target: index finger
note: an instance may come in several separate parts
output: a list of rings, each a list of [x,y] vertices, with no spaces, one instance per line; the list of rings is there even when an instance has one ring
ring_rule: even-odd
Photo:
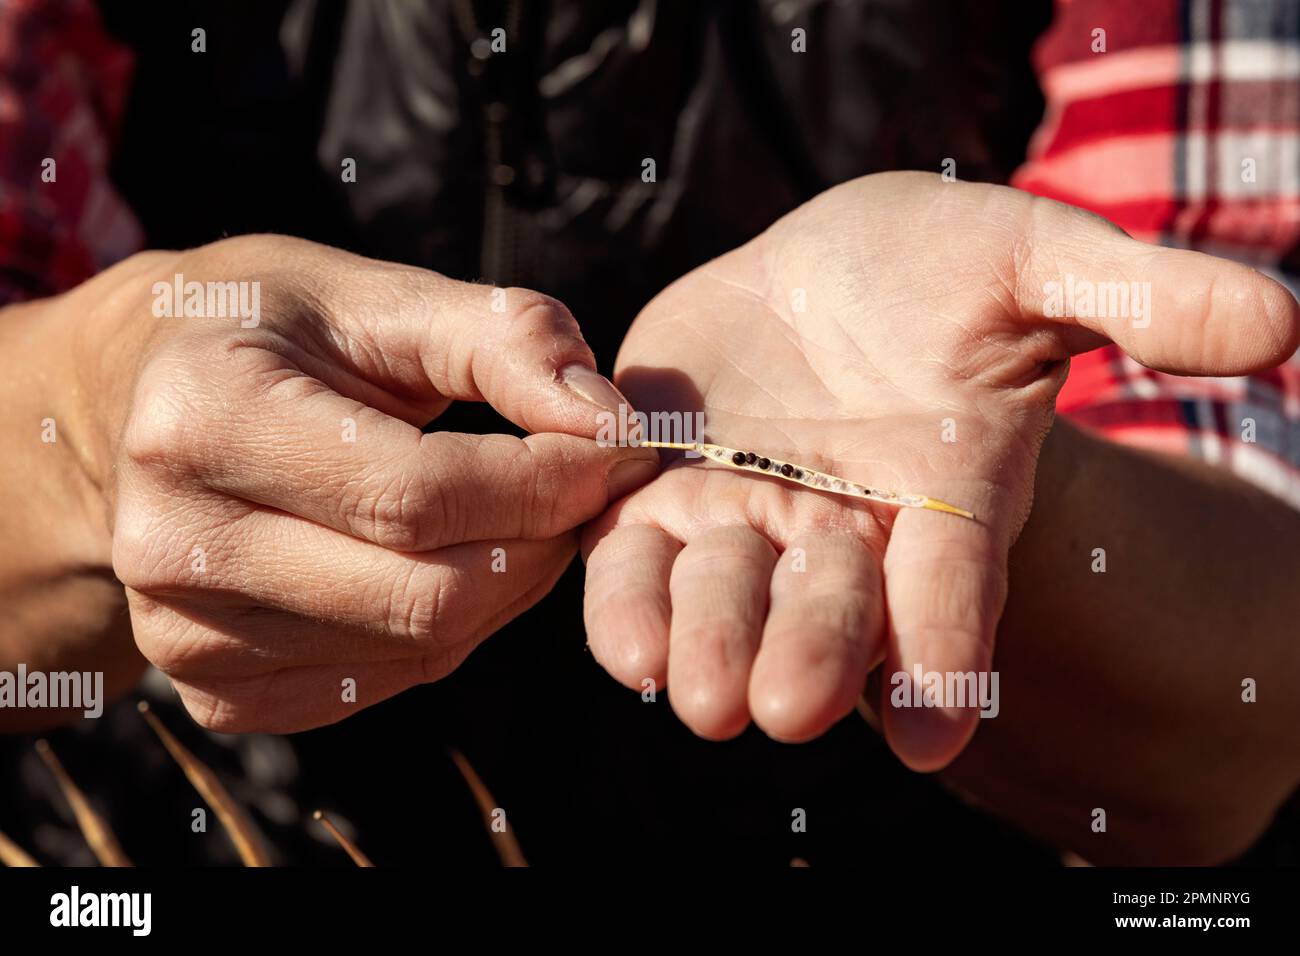
[[[399,396],[427,404],[443,400],[486,401],[510,421],[529,432],[551,431],[594,436],[599,412],[617,413],[624,397],[596,369],[595,359],[573,316],[560,301],[536,291],[458,281],[426,269],[369,259],[315,244],[277,237],[278,279],[290,295],[313,304],[327,329],[317,344],[328,360],[343,363],[352,373]]]

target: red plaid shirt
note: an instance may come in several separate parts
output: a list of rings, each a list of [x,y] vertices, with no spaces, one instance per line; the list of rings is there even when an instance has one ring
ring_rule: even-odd
[[[1300,12],[1296,0],[1058,0],[1057,18],[1035,52],[1048,107],[1016,186],[1093,210],[1144,240],[1201,250],[1249,262],[1289,284],[1300,269]],[[0,302],[66,290],[141,247],[141,230],[109,182],[107,167],[129,80],[130,55],[107,38],[92,0],[0,0]],[[1119,441],[1195,456],[1230,469],[1300,507],[1300,355],[1270,373],[1238,378],[1184,378],[1151,372],[1110,346],[1076,359],[1058,405],[1062,413]],[[54,183],[41,179],[46,158],[57,163]]]
[[[1300,6],[1293,0],[1059,0],[1054,22],[1034,54],[1048,108],[1014,183],[1017,187],[1095,211],[1144,241],[1199,250],[1247,262],[1296,290],[1300,263]],[[1279,369],[1249,377],[1187,378],[1150,371],[1110,346],[1076,358],[1057,406],[1061,413],[1118,441],[1194,456],[1229,469],[1300,507],[1300,352]]]

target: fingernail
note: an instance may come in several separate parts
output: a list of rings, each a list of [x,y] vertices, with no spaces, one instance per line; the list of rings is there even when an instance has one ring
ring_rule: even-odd
[[[619,462],[611,470],[608,477],[608,500],[612,502],[621,498],[652,480],[659,472],[658,458],[654,460],[636,459]]]
[[[626,405],[630,408],[625,397],[603,376],[582,364],[572,363],[559,370],[558,377],[559,381],[586,401],[617,415],[620,404]]]

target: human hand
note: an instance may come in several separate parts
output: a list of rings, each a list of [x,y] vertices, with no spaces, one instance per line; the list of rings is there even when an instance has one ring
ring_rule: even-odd
[[[1247,267],[1200,254],[1143,245],[1092,214],[1003,187],[950,183],[920,173],[872,175],[832,189],[779,221],[759,238],[682,278],[647,306],[624,341],[615,378],[639,410],[704,411],[708,441],[769,455],[882,488],[934,496],[974,512],[976,520],[851,500],[710,464],[679,463],[615,506],[584,532],[587,579],[586,622],[593,654],[617,679],[631,687],[667,684],[675,712],[697,733],[718,739],[736,735],[753,719],[774,738],[795,741],[816,737],[853,708],[870,670],[884,661],[887,674],[987,672],[1007,588],[1007,554],[1031,508],[1037,452],[1049,428],[1069,357],[1112,340],[1150,368],[1193,374],[1240,374],[1272,366],[1297,348],[1297,306],[1287,291]],[[941,768],[961,750],[979,718],[973,707],[884,708],[885,733],[900,758],[918,770]],[[1053,315],[1049,284],[1131,282],[1150,293],[1142,315]]]
[[[658,471],[650,450],[599,448],[592,440],[601,410],[616,408],[622,397],[599,375],[575,322],[562,305],[537,293],[456,282],[427,271],[369,260],[301,240],[253,235],[181,253],[142,253],[52,302],[78,323],[82,401],[68,429],[108,514],[113,572],[126,587],[135,641],[145,657],[170,676],[189,712],[215,731],[291,732],[331,722],[409,687],[447,675],[483,639],[546,594],[577,550],[577,527]],[[158,317],[177,274],[186,282],[259,282],[257,316]],[[420,433],[452,400],[487,401],[531,436]]]

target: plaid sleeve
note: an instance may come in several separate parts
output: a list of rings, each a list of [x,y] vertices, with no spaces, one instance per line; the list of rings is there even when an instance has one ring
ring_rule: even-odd
[[[1013,183],[1021,188],[1098,212],[1141,240],[1202,251],[1247,262],[1297,291],[1300,272],[1300,0],[1058,0],[1056,18],[1034,53],[1048,109]],[[1300,507],[1300,353],[1270,373],[1234,378],[1186,378],[1150,371],[1110,346],[1077,358],[1057,405],[1061,413],[1116,440],[1194,456],[1229,469]]]
[[[108,174],[112,133],[123,112],[131,68],[131,55],[108,37],[92,0],[0,0],[0,303],[53,294],[71,287],[142,247],[142,232],[132,213],[112,187]]]

